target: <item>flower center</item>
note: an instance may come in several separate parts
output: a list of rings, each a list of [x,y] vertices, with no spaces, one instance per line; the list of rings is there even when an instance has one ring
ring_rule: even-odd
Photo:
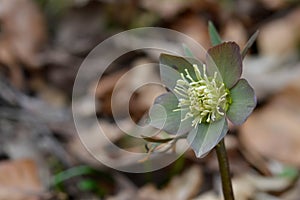
[[[228,102],[229,91],[222,82],[217,80],[217,73],[216,71],[213,77],[207,77],[205,65],[203,65],[203,72],[202,75],[197,65],[193,65],[196,77],[196,81],[192,77],[186,68],[185,72],[186,74],[181,73],[181,79],[177,80],[177,83],[174,90],[179,96],[178,108],[173,111],[187,110],[186,114],[182,121],[193,117],[192,126],[196,127],[199,124],[204,122],[209,123],[217,120],[224,116],[226,111],[228,108],[229,100]]]

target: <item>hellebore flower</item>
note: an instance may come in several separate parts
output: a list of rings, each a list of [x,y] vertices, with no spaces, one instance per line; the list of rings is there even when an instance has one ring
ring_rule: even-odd
[[[158,97],[157,97],[150,111],[149,115],[151,120],[150,124],[155,127],[163,130],[170,134],[183,134],[187,133],[187,140],[194,151],[197,157],[202,157],[208,153],[225,136],[228,131],[228,124],[227,120],[229,120],[235,125],[241,125],[252,112],[256,104],[256,98],[253,90],[246,80],[241,78],[242,68],[242,58],[239,46],[233,42],[225,42],[211,48],[207,52],[206,61],[203,63],[195,58],[181,57],[165,54],[161,54],[160,59],[160,74],[163,83],[170,91]]]

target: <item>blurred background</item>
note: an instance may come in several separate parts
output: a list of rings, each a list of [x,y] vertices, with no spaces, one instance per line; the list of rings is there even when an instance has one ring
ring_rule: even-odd
[[[223,39],[237,42],[242,49],[249,38],[257,29],[261,32],[244,61],[244,69],[243,74],[254,88],[258,99],[258,106],[245,124],[239,127],[232,127],[225,139],[229,155],[236,200],[300,200],[300,181],[299,177],[300,159],[300,2],[296,0],[153,0],[0,0],[0,200],[33,200],[44,199],[73,200],[90,199],[125,200],[183,200],[187,199],[202,200],[221,200],[220,181],[216,157],[214,151],[202,159],[197,159],[192,151],[188,151],[172,164],[158,171],[140,174],[124,173],[104,166],[90,155],[80,141],[73,122],[71,109],[73,85],[77,71],[88,53],[103,40],[119,32],[133,28],[149,26],[163,27],[179,31],[192,37],[207,49],[210,45],[207,27],[209,20],[213,21]],[[112,117],[111,104],[111,94],[118,79],[136,65],[153,62],[152,56],[142,50],[125,54],[114,62],[106,71],[100,82],[92,81],[85,86],[86,91],[93,90],[96,86],[96,106],[98,119],[109,139],[123,148],[135,151],[146,151],[146,141],[133,141],[117,128]],[[147,85],[134,92],[130,99],[129,108],[132,119],[137,122],[145,116],[154,99],[165,91],[162,87]],[[117,92],[127,95],[138,79],[159,80],[158,70],[147,70],[143,69],[127,77],[126,83]],[[97,152],[120,162],[124,161],[122,154],[112,153],[107,146],[106,142],[97,137],[97,129],[92,127],[85,137],[94,143]],[[92,103],[84,96],[76,102],[85,116],[93,115]],[[121,98],[117,103],[119,113],[123,113],[124,103]],[[128,123],[126,117],[123,122]]]

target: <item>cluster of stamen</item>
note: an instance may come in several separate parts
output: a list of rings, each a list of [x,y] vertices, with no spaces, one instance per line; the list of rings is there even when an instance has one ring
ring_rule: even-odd
[[[174,90],[177,94],[179,100],[178,107],[179,108],[173,111],[177,111],[188,110],[182,121],[193,117],[192,126],[196,127],[199,124],[205,122],[209,123],[217,120],[224,116],[226,110],[228,106],[228,102],[227,99],[229,92],[225,87],[224,83],[217,80],[217,72],[215,72],[213,77],[207,77],[205,65],[203,65],[203,70],[202,75],[197,65],[193,65],[194,70],[195,72],[196,80],[191,76],[187,69],[185,71],[186,74],[181,73],[181,79],[177,80],[177,83]]]

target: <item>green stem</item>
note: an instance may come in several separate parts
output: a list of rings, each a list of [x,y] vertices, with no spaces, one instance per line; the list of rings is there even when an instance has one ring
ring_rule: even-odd
[[[231,180],[230,173],[229,163],[228,161],[227,154],[224,142],[224,139],[222,139],[217,145],[215,148],[217,155],[219,165],[219,169],[221,177],[223,193],[224,197],[225,200],[234,200],[234,198]]]

